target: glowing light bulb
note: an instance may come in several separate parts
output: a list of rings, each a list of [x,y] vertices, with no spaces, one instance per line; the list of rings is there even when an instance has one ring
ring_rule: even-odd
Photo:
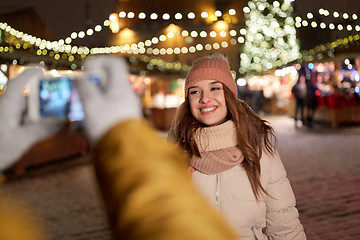
[[[189,19],[194,19],[195,18],[195,14],[193,12],[189,12],[187,16],[188,16]]]
[[[209,16],[207,12],[202,12],[201,15],[202,18],[207,18]]]
[[[92,29],[88,29],[86,33],[86,34],[90,36],[93,35],[94,31]]]
[[[141,19],[145,19],[146,18],[146,14],[142,12],[140,14],[139,12],[138,18]]]
[[[150,16],[150,17],[152,20],[156,20],[158,17],[159,16],[155,13],[152,13]]]
[[[170,15],[168,13],[164,13],[162,18],[165,20],[169,20],[170,19]]]
[[[110,21],[115,21],[117,18],[115,13],[114,13],[110,15],[109,18]]]
[[[182,19],[182,14],[180,13],[176,13],[175,15],[175,19],[179,20]]]
[[[121,18],[125,18],[126,16],[126,12],[122,11],[119,13],[119,17]]]

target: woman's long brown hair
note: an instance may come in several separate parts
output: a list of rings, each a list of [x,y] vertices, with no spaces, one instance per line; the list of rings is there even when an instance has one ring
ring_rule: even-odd
[[[228,119],[233,121],[236,127],[236,131],[238,146],[244,157],[242,164],[247,174],[254,194],[257,200],[261,191],[268,195],[268,194],[261,184],[260,177],[260,159],[261,159],[263,150],[264,150],[273,155],[276,150],[276,139],[273,129],[266,120],[261,119],[249,106],[245,101],[236,98],[232,92],[225,86],[223,86],[226,104],[228,109]],[[201,123],[196,120],[191,113],[188,98],[179,107],[173,123],[173,127],[170,131],[170,137],[182,147],[189,156],[193,156],[194,155],[200,157],[200,153],[195,141],[195,136],[196,132],[204,127]]]

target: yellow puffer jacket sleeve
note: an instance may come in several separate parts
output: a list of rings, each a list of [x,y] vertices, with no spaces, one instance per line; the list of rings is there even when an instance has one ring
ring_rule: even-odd
[[[94,150],[95,169],[108,213],[110,223],[113,228],[116,239],[139,240],[185,240],[212,240],[235,239],[233,232],[221,217],[213,210],[192,185],[190,177],[186,170],[186,164],[182,154],[175,145],[170,144],[160,137],[145,120],[131,120],[119,124],[112,128],[103,138]]]
[[[10,196],[4,196],[2,195],[0,199],[0,240],[46,240],[51,239],[47,235],[43,226],[40,218],[31,210],[30,206]]]

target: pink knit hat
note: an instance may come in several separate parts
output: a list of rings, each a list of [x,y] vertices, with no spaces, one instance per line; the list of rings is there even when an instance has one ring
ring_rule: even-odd
[[[192,67],[187,76],[185,82],[185,99],[188,95],[188,89],[198,81],[207,80],[215,80],[222,83],[230,89],[234,94],[237,98],[237,88],[231,73],[229,64],[225,61],[220,59],[207,57],[204,57],[197,60],[193,63]]]

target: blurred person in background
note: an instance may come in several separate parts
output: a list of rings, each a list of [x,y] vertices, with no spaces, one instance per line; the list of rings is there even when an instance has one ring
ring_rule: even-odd
[[[82,79],[75,81],[84,108],[85,116],[84,124],[85,132],[94,147],[93,162],[97,178],[115,239],[144,240],[204,240],[235,239],[233,231],[223,219],[206,202],[192,184],[190,178],[185,170],[186,164],[183,155],[175,145],[171,144],[160,138],[156,132],[142,117],[140,101],[132,89],[128,80],[128,69],[124,60],[116,57],[106,56],[100,56],[85,62],[85,73]],[[8,84],[7,91],[0,97],[0,154],[0,171],[9,167],[36,142],[57,131],[60,126],[59,122],[50,119],[33,122],[22,121],[23,113],[26,107],[25,99],[22,95],[22,90],[27,81],[39,79],[42,74],[41,70],[33,68],[26,70]],[[16,240],[21,239],[38,240],[49,239],[44,230],[29,209],[21,204],[17,204],[17,199],[7,201],[0,197],[0,240]],[[105,72],[105,79],[103,89],[91,82],[92,71],[99,72]]]
[[[237,232],[237,239],[289,239],[307,239],[296,208],[296,201],[289,181],[286,175],[286,171],[278,154],[274,142],[275,138],[273,129],[268,123],[253,112],[246,102],[237,98],[237,89],[231,74],[228,60],[222,53],[217,53],[201,58],[195,61],[185,80],[185,100],[179,108],[167,139],[175,142],[182,148],[189,159],[188,168],[194,183],[203,194],[206,199],[224,216]]]
[[[305,119],[304,114],[305,102],[307,95],[307,87],[305,74],[299,71],[299,75],[298,80],[292,89],[292,92],[295,98],[295,109],[294,113],[295,127],[298,127],[297,123],[299,119],[299,113],[300,115],[300,119],[302,123],[302,125],[305,125]]]
[[[306,82],[306,96],[305,100],[306,112],[306,123],[309,128],[312,128],[313,126],[313,120],[316,109],[318,105],[317,95],[321,94],[319,93],[320,91],[317,85],[311,80],[313,79],[307,79]],[[318,73],[316,73],[316,78],[314,79],[318,79]]]

